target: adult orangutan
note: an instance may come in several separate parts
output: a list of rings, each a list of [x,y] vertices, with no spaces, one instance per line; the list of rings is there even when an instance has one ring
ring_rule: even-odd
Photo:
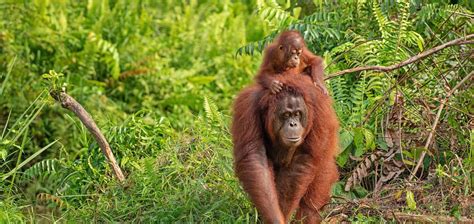
[[[276,93],[280,91],[282,87],[282,83],[278,81],[275,77],[288,73],[295,74],[295,75],[304,74],[310,75],[315,86],[319,87],[322,92],[327,96],[328,92],[324,82],[324,72],[323,59],[320,57],[315,55],[308,50],[301,34],[297,31],[285,31],[278,36],[273,42],[265,48],[263,61],[256,77],[257,82],[265,88],[271,89],[272,93]]]
[[[295,75],[285,75],[276,77],[283,85],[280,93],[274,94],[260,85],[253,85],[243,90],[237,98],[234,105],[232,129],[234,148],[234,166],[236,174],[246,192],[257,209],[264,223],[287,223],[296,209],[296,219],[301,220],[305,223],[319,223],[321,218],[318,212],[330,199],[330,191],[332,184],[338,180],[338,174],[335,158],[338,151],[338,123],[330,98],[320,91],[312,91],[313,83],[309,76]]]

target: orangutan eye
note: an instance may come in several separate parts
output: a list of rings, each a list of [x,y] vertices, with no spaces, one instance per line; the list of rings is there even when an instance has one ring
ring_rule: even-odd
[[[290,112],[286,112],[283,114],[283,118],[287,119],[288,118],[290,117]]]

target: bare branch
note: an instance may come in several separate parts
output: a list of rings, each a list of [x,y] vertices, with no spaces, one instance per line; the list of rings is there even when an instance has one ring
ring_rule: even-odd
[[[474,72],[471,72],[458,83],[455,87],[450,90],[440,105],[434,122],[432,125],[431,130],[428,137],[426,142],[424,148],[425,149],[420,156],[419,160],[418,160],[417,164],[409,177],[409,180],[412,180],[422,163],[427,151],[433,140],[434,135],[441,116],[441,112],[442,112],[444,107],[448,101],[451,95],[465,82],[471,78],[474,73]]]
[[[63,92],[52,91],[50,94],[56,101],[60,102],[63,107],[73,112],[81,121],[85,125],[89,131],[93,136],[98,143],[100,147],[108,162],[112,168],[117,178],[121,181],[125,180],[123,173],[117,162],[107,141],[88,112],[84,109],[80,103],[79,103],[72,97],[63,91]]]
[[[379,71],[388,72],[393,70],[398,69],[407,65],[423,59],[448,47],[459,45],[471,44],[474,43],[474,40],[470,40],[474,38],[474,34],[469,34],[469,35],[450,41],[430,49],[420,53],[412,57],[411,57],[404,61],[388,66],[364,66],[343,70],[329,75],[324,79],[327,80],[339,76],[349,73],[356,72],[372,70]]]

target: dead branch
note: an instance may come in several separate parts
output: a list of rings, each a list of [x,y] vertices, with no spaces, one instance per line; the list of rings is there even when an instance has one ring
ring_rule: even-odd
[[[51,91],[50,94],[56,101],[60,102],[63,107],[73,112],[81,121],[85,125],[89,131],[93,136],[98,143],[109,164],[112,168],[117,178],[121,181],[125,180],[123,173],[117,162],[107,141],[88,112],[84,109],[82,105],[64,91]]]
[[[364,66],[343,70],[329,75],[324,79],[327,80],[339,76],[349,73],[356,72],[372,70],[384,72],[388,72],[405,66],[425,58],[448,47],[459,45],[472,44],[474,43],[473,37],[474,39],[474,34],[469,34],[469,35],[450,41],[430,49],[420,53],[412,57],[411,57],[404,61],[388,66]]]
[[[441,116],[441,112],[442,112],[444,107],[453,93],[465,82],[470,79],[474,72],[471,72],[458,83],[457,83],[455,87],[450,90],[440,105],[434,122],[432,125],[431,130],[428,137],[424,147],[425,150],[422,153],[413,171],[409,177],[409,180],[412,180],[415,175],[417,171],[421,165],[426,154],[426,152],[431,144],[438,124]]]
[[[465,217],[461,217],[458,219],[454,217],[447,216],[429,215],[424,215],[412,214],[397,212],[389,212],[391,213],[387,213],[383,216],[390,219],[395,219],[400,222],[404,222],[427,223],[473,223],[474,221],[474,220]]]

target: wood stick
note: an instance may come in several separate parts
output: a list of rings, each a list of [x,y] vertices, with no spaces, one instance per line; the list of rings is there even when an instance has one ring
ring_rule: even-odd
[[[63,107],[73,112],[81,121],[85,125],[89,131],[93,136],[99,145],[109,164],[112,168],[115,175],[120,181],[124,181],[125,179],[124,175],[115,158],[113,154],[109,144],[104,136],[101,132],[92,118],[88,112],[84,108],[84,107],[73,98],[64,91],[60,92],[56,91],[51,91],[50,94],[56,101],[60,102]]]
[[[425,58],[448,47],[459,45],[472,44],[474,43],[473,37],[474,39],[474,34],[469,34],[469,35],[450,41],[430,49],[422,52],[414,56],[407,59],[407,60],[388,66],[364,66],[347,69],[331,74],[325,77],[325,81],[326,80],[349,73],[356,72],[372,70],[379,71],[388,72],[405,66]]]

